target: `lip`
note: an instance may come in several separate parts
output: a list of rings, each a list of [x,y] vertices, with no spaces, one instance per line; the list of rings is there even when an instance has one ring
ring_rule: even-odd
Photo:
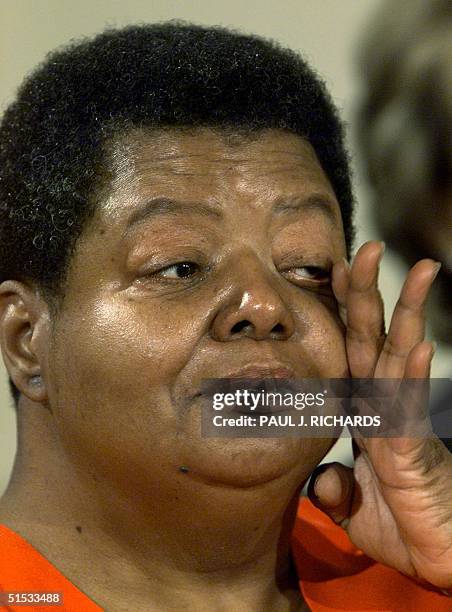
[[[230,372],[226,374],[222,374],[220,378],[245,378],[268,379],[266,378],[282,379],[295,378],[295,374],[294,370],[285,366],[277,364],[278,365],[251,364],[241,368]]]

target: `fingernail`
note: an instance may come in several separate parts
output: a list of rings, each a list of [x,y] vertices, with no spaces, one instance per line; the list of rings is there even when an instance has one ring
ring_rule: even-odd
[[[434,281],[440,270],[442,266],[442,263],[440,262],[436,262],[435,265],[433,274],[432,278],[432,282]]]
[[[431,344],[431,357],[433,357],[436,351],[437,347],[437,343],[436,341],[432,341]]]
[[[334,465],[330,463],[328,464],[322,464],[318,469],[313,487],[315,498],[318,501],[325,507],[331,510],[333,510],[343,503],[344,493],[344,484],[340,473],[334,469],[329,469]],[[341,496],[336,500],[327,494],[327,498],[325,498],[325,490],[323,495],[319,495],[319,483],[321,480],[321,474],[326,473],[323,482],[323,487],[330,490],[342,490]]]
[[[315,469],[311,477],[308,487],[308,495],[313,496],[317,501],[321,501],[317,493],[316,489],[318,482],[319,476],[330,466],[327,464],[321,464]]]
[[[380,241],[381,249],[379,257],[378,263],[380,263],[384,255],[386,247],[386,245],[384,241]]]
[[[326,464],[325,467],[321,466],[319,467],[315,476],[315,479],[313,483],[313,492],[317,500],[321,499],[320,498],[318,492],[318,483],[320,475],[325,472],[327,468]]]

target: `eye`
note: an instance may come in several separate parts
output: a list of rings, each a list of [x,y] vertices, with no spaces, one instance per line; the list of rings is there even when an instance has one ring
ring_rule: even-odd
[[[159,275],[169,279],[179,279],[188,278],[196,274],[199,270],[198,264],[191,262],[187,261],[183,261],[172,265],[159,271],[158,274]]]
[[[331,280],[331,276],[330,269],[318,266],[307,265],[305,266],[295,267],[287,270],[287,274],[295,280],[306,281],[310,282],[312,284],[320,285],[329,284]]]

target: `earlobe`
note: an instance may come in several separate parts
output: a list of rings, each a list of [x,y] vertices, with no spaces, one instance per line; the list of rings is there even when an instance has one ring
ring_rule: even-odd
[[[0,284],[0,340],[4,362],[12,380],[19,391],[33,401],[42,403],[48,400],[44,372],[44,356],[38,348],[45,346],[43,335],[48,335],[48,310],[47,305],[36,290],[19,281],[8,280]]]

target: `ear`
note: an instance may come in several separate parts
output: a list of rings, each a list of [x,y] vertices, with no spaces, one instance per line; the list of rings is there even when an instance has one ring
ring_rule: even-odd
[[[46,349],[49,345],[50,339],[50,317],[47,303],[43,300],[38,291],[21,282],[13,280],[7,280],[0,284],[0,342],[4,361],[10,377],[19,391],[33,401],[42,403],[48,401],[45,379]]]

